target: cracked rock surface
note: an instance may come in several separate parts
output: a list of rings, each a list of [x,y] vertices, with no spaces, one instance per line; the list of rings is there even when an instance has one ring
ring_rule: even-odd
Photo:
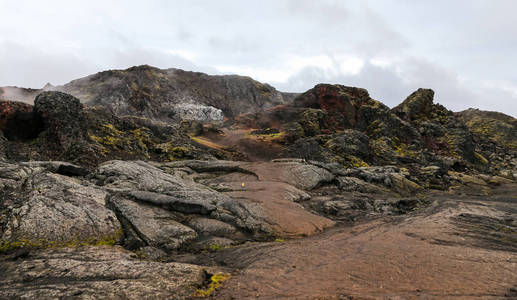
[[[448,174],[452,185],[449,193],[463,196],[445,196],[443,191],[430,193],[415,182],[406,170],[391,166],[342,169],[333,164],[295,159],[283,159],[268,162],[212,161],[190,160],[166,163],[116,160],[103,163],[93,170],[60,161],[14,163],[0,163],[0,267],[5,271],[0,274],[0,298],[43,298],[76,297],[85,299],[104,298],[144,298],[151,294],[157,298],[175,297],[179,299],[192,296],[196,289],[207,285],[207,274],[234,270],[229,287],[219,293],[224,299],[257,297],[255,291],[267,298],[281,298],[277,285],[267,283],[284,273],[283,263],[301,266],[278,282],[290,297],[312,296],[323,297],[334,295],[375,295],[386,292],[394,296],[421,295],[417,292],[406,292],[406,287],[424,290],[423,295],[451,295],[452,291],[432,292],[440,281],[427,273],[408,272],[417,261],[423,261],[434,272],[451,263],[447,247],[453,247],[468,260],[479,256],[490,257],[496,265],[507,268],[513,266],[515,248],[515,199],[511,194],[513,183],[497,176]],[[348,273],[351,281],[342,281],[349,285],[359,276],[393,285],[393,289],[373,288],[359,284],[356,289],[348,289],[341,283],[343,270],[348,270],[352,261],[361,265],[362,271]],[[478,271],[484,278],[506,276],[504,272],[481,272],[487,264],[477,261],[471,268],[457,263],[462,269],[448,277],[460,285],[462,273],[469,278]],[[378,267],[388,274],[392,265],[400,266],[397,284],[371,272]],[[484,288],[479,285],[475,295],[499,295],[504,292],[491,282]],[[401,274],[431,279],[430,284],[404,282]],[[396,253],[419,253],[413,260]],[[384,264],[382,257],[389,254],[393,263]],[[473,258],[468,247],[481,249]],[[496,186],[503,190],[504,194],[491,194]],[[509,290],[512,283],[498,278]],[[305,279],[300,272],[315,273]],[[303,261],[303,257],[311,257],[311,263]],[[347,223],[353,227],[335,226]],[[280,246],[285,239],[293,239]],[[511,259],[509,264],[500,259]]]

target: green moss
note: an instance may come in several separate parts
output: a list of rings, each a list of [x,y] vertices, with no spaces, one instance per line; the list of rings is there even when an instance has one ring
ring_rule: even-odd
[[[91,141],[92,141],[107,147],[118,150],[125,145],[125,141],[123,139],[124,132],[121,131],[115,128],[113,124],[101,124],[101,133],[104,135],[102,136],[90,134],[89,136]]]
[[[395,153],[393,149],[389,144],[390,140],[384,137],[383,137],[378,139],[372,140],[374,139],[370,140],[370,147],[375,157],[384,161],[390,161],[394,158]]]
[[[319,134],[321,130],[321,126],[324,122],[326,115],[322,110],[318,109],[307,109],[302,113],[301,118],[299,122],[303,129],[305,136],[313,136]]]
[[[45,239],[32,240],[26,239],[21,239],[14,241],[0,241],[0,254],[10,252],[14,250],[24,248],[37,249],[60,248],[72,248],[82,246],[114,246],[120,239],[123,235],[122,229],[120,229],[112,235],[110,235],[98,238],[91,238],[83,240],[77,239],[73,239],[66,241],[52,241]]]
[[[479,117],[474,117],[466,123],[467,127],[473,132],[483,137],[483,138],[491,140],[503,146],[503,147],[515,149],[517,148],[517,143],[515,131],[515,125],[499,120],[489,118]]]
[[[206,289],[197,289],[192,296],[194,297],[198,297],[203,298],[210,297],[216,290],[222,286],[222,283],[229,279],[231,275],[227,273],[217,273],[213,275],[212,275],[210,279],[210,283]]]
[[[39,242],[36,242],[24,239],[20,239],[22,240],[15,241],[9,242],[11,241],[4,241],[0,243],[0,254],[2,253],[6,253],[16,249],[25,248],[39,248],[40,244]]]
[[[173,158],[182,158],[186,156],[188,154],[189,150],[189,149],[185,147],[177,146],[178,147],[173,147],[170,152]]]
[[[382,135],[383,133],[383,124],[380,120],[376,120],[372,122],[369,125],[366,130],[366,134],[370,137],[378,137]]]

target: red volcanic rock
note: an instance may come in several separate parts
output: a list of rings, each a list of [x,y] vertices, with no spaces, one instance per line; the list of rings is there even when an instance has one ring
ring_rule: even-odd
[[[301,124],[305,131],[305,135],[311,136],[319,132],[327,134],[348,128],[356,128],[361,120],[361,115],[360,111],[361,107],[368,105],[378,109],[378,102],[370,98],[367,90],[359,88],[339,85],[319,84],[303,94],[297,97],[291,105],[282,105],[271,108],[259,113],[253,113],[237,116],[234,121],[250,128],[285,128],[286,124],[293,122],[297,122]],[[317,112],[316,110],[320,110],[323,114]],[[385,110],[389,110],[386,106]]]
[[[320,84],[311,89],[298,97],[294,100],[294,106],[319,109],[326,111],[329,115],[329,124],[333,124],[336,128],[346,127],[350,128],[354,128],[359,121],[359,110],[362,105],[374,105],[375,101],[371,99],[367,90],[360,88],[338,85]]]
[[[40,122],[34,117],[32,105],[20,102],[6,101],[0,101],[0,129],[8,140],[24,140],[36,137],[41,130],[42,130]]]

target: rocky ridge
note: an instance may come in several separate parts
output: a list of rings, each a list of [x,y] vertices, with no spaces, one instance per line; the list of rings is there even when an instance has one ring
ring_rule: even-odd
[[[6,87],[0,88],[0,99],[26,102],[32,104],[37,95],[45,91],[61,91],[72,95],[84,103],[91,106],[100,106],[106,109],[111,113],[118,116],[132,115],[147,118],[152,120],[175,121],[186,119],[206,122],[213,121],[221,121],[226,117],[230,118],[241,113],[256,112],[276,105],[288,103],[296,94],[278,92],[275,88],[267,84],[263,84],[248,77],[233,75],[209,75],[197,72],[190,72],[177,69],[160,69],[146,65],[142,65],[123,70],[112,70],[101,72],[79,79],[74,80],[62,86],[53,86],[48,84],[42,89],[26,89],[14,87]]]

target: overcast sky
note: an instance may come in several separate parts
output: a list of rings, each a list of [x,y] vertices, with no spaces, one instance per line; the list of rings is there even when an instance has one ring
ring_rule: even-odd
[[[106,0],[70,1],[47,1],[0,0],[0,86],[11,85],[40,88],[47,82],[57,85],[103,70],[147,64],[162,68],[172,67],[205,72],[211,74],[234,74],[246,75],[271,84],[281,91],[302,92],[321,82],[336,83],[366,88],[374,98],[390,106],[397,104],[419,87],[435,89],[435,101],[455,111],[472,107],[498,111],[517,116],[517,17],[517,0],[450,0],[446,1],[402,0],[311,1],[295,0],[226,1],[222,0],[152,1],[114,1]]]

